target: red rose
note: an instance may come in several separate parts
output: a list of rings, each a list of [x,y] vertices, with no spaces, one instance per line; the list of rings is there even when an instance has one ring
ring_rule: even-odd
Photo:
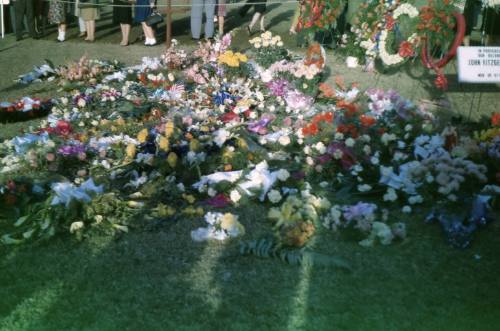
[[[393,29],[396,22],[395,21],[393,17],[391,16],[386,16],[386,28],[387,30],[391,30]]]
[[[238,115],[232,111],[227,113],[226,113],[220,116],[220,118],[219,118],[222,122],[227,123],[234,121],[239,121],[240,118],[239,115]]]
[[[405,41],[401,43],[399,49],[399,55],[404,58],[410,57],[414,55],[413,45],[409,42],[407,41]]]
[[[71,133],[72,129],[71,130],[71,126],[68,122],[61,120],[59,120],[56,125],[56,130],[57,134],[62,135],[67,135]]]

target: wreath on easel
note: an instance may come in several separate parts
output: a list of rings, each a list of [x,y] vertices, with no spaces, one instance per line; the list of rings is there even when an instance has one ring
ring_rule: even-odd
[[[421,57],[423,65],[427,68],[436,71],[437,77],[434,82],[435,86],[444,90],[447,88],[447,80],[444,74],[444,68],[456,55],[458,47],[462,44],[465,33],[465,20],[462,14],[457,11],[456,1],[437,1],[429,0],[429,5],[421,9],[420,17],[420,21],[417,27],[419,31],[420,38],[422,43],[421,48]],[[434,59],[431,53],[434,49],[440,49],[442,56],[438,59]],[[443,45],[447,45],[451,38],[453,41],[445,52],[441,49]]]

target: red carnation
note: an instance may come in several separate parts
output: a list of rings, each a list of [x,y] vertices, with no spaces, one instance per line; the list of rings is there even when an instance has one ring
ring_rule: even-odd
[[[414,55],[413,45],[411,43],[407,41],[403,41],[400,45],[399,50],[399,55],[404,58],[410,57]]]
[[[497,127],[495,126],[500,126],[500,113],[493,113],[491,119],[491,125]]]

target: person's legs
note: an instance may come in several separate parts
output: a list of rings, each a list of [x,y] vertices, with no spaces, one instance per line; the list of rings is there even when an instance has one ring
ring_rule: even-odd
[[[130,28],[131,28],[130,24],[120,24],[122,35],[122,40],[120,44],[120,45],[124,46],[128,45],[129,39]]]
[[[253,17],[250,23],[248,28],[250,33],[252,31],[253,27],[257,22],[261,16],[262,15],[258,12],[255,12]]]
[[[16,35],[16,39],[19,40],[22,38],[23,30],[23,18],[25,10],[26,4],[26,0],[17,0],[14,2],[15,18],[15,24],[16,28],[15,29]]]
[[[84,18],[78,17],[78,24],[79,26],[80,36],[84,37],[83,36],[85,35],[86,31],[86,25],[84,20],[82,19]]]
[[[204,3],[206,19],[205,26],[205,38],[212,38],[214,34],[214,20],[215,4],[215,0],[205,0]]]
[[[88,25],[89,29],[88,28],[87,33],[89,37],[89,41],[94,41],[95,39],[95,20],[90,20]]]
[[[26,12],[28,29],[29,33],[32,38],[36,38],[37,34],[35,30],[34,17],[34,0],[26,0]]]
[[[191,5],[192,3],[191,14],[191,30],[192,38],[195,39],[199,39],[201,34],[201,28],[203,12],[203,0],[192,0]]]
[[[299,20],[301,9],[301,5],[302,4],[298,3],[295,9],[293,19],[292,17],[292,22],[289,30],[290,34],[296,34],[296,28]]]
[[[225,17],[223,16],[218,16],[218,22],[219,28],[219,32],[218,32],[220,36],[223,36],[224,34],[224,29]]]
[[[66,28],[66,24],[64,23],[60,23],[58,26],[58,41],[62,42],[65,41]]]
[[[265,15],[263,14],[261,15],[260,24],[260,28],[261,32],[264,32],[265,30],[264,22],[265,18]]]

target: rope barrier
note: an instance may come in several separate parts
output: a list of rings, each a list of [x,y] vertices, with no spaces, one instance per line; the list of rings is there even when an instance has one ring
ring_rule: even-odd
[[[151,7],[151,4],[145,5],[139,5],[132,3],[130,5],[112,4],[111,2],[105,3],[94,3],[84,2],[90,6],[86,8],[99,7],[136,7],[134,8],[143,7]],[[253,2],[248,5],[269,4],[298,4],[300,0],[286,0],[284,1],[271,1]],[[171,4],[170,7],[184,8],[199,7],[205,6],[205,4]],[[76,1],[62,0],[42,0],[45,2],[55,2],[67,4],[76,4]],[[223,5],[231,7],[241,7],[247,4],[243,2],[237,2],[235,3],[226,3]],[[153,7],[158,8],[168,7],[168,4],[159,5],[155,4]],[[84,4],[81,1],[80,4]],[[126,0],[122,2],[127,2]]]

